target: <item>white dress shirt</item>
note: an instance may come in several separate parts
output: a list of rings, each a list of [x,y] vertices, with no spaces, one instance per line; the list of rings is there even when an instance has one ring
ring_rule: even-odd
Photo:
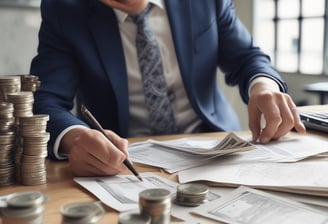
[[[149,25],[156,37],[160,50],[166,82],[172,105],[179,133],[192,133],[201,123],[201,121],[196,114],[190,104],[183,84],[175,51],[168,19],[165,8],[164,1],[158,0],[150,0],[155,6],[153,7],[148,16]],[[126,13],[118,10],[114,10],[118,19],[125,59],[127,65],[129,100],[129,107],[130,113],[128,133],[129,136],[141,136],[150,135],[148,112],[145,103],[142,80],[138,62],[135,40],[137,32],[137,26]]]

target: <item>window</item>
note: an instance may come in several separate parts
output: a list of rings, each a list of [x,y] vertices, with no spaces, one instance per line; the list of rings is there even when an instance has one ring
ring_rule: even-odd
[[[326,18],[327,12],[326,8],[328,0],[254,0],[254,10],[255,14],[254,27],[254,37],[257,43],[261,46],[264,51],[270,55],[273,62],[277,69],[282,72],[308,74],[315,75],[319,75],[323,74],[328,75],[328,65],[323,64],[328,58],[328,54],[325,42],[327,42],[325,34],[326,26]]]

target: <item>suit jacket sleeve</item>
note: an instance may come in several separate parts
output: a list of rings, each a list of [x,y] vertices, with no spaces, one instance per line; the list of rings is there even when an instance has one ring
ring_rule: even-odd
[[[42,18],[42,22],[39,34],[39,38],[38,55],[33,59],[30,73],[40,76],[41,85],[40,89],[35,94],[34,113],[39,114],[50,114],[50,119],[48,123],[47,131],[51,133],[51,137],[49,142],[48,153],[50,157],[54,157],[52,149],[57,136],[67,127],[73,125],[86,125],[84,122],[77,118],[70,112],[73,108],[74,104],[74,98],[77,91],[77,86],[80,81],[79,74],[79,70],[75,63],[74,58],[76,57],[67,43],[62,37],[62,31],[59,19],[55,13],[58,9],[52,2],[54,1],[42,1],[41,8]]]

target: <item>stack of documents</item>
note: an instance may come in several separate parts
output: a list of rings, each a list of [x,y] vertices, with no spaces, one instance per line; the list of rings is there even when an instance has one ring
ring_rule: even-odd
[[[258,188],[313,195],[328,196],[328,176],[325,171],[328,171],[328,143],[327,139],[319,136],[301,135],[293,134],[265,145],[259,144],[251,144],[234,134],[230,133],[223,139],[186,138],[162,142],[150,140],[133,145],[129,148],[130,158],[134,162],[160,167],[171,173],[178,172],[179,183],[185,183],[197,181],[205,181],[213,185],[228,186],[237,186],[244,185]],[[229,154],[219,154],[225,151],[224,147],[218,147],[217,150],[213,150],[217,145],[225,145],[224,142],[236,142],[237,147],[229,151]],[[208,157],[201,156],[210,154]],[[212,149],[213,154],[209,153]],[[229,141],[226,139],[234,139]]]
[[[207,181],[214,185],[235,186],[244,185],[258,188],[275,190],[303,194],[323,196],[328,197],[328,175],[325,174],[328,169],[328,157],[326,157],[328,149],[328,143],[327,139],[316,136],[303,136],[293,135],[267,145],[260,145],[255,151],[261,152],[272,151],[272,155],[266,159],[252,160],[249,157],[253,152],[249,154],[247,153],[236,158],[230,158],[225,160],[213,161],[210,163],[179,172],[178,176],[181,183],[197,181]],[[277,156],[273,155],[277,152]]]
[[[249,151],[250,150],[255,149],[255,146],[239,137],[233,133],[229,133],[223,138],[218,139],[200,138],[183,138],[166,141],[157,141],[150,139],[146,141],[132,144],[129,145],[129,158],[136,163],[158,167],[165,169],[167,172],[172,173],[205,164],[210,160],[221,156],[239,152]]]

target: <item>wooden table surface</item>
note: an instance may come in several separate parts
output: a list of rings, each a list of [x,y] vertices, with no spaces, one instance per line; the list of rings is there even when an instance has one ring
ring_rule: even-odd
[[[40,191],[49,197],[45,203],[44,219],[43,219],[45,224],[54,224],[61,223],[62,217],[59,209],[64,205],[69,203],[82,202],[99,201],[95,196],[73,181],[73,175],[72,175],[67,161],[56,161],[46,160],[47,174],[47,184],[35,186],[25,186],[17,184],[15,185],[0,188],[0,196],[15,192],[26,191]],[[108,207],[104,206],[106,213],[99,223],[100,224],[114,224],[118,223],[118,212]],[[147,166],[136,165],[137,172],[155,172],[162,176],[172,180],[177,180],[177,175],[170,175],[161,169]],[[211,133],[197,134],[197,137],[209,137],[213,138],[218,137],[223,137],[228,133],[220,132]],[[189,137],[192,135],[175,135],[171,136],[150,137],[153,139],[164,140],[185,137]],[[129,143],[146,140],[145,138],[133,138],[129,139]],[[251,134],[248,132],[238,132],[238,136],[249,135]],[[125,174],[130,174],[128,170]]]
[[[67,161],[58,161],[46,160],[47,174],[47,184],[35,186],[26,186],[18,184],[0,188],[0,196],[16,192],[27,191],[39,191],[45,194],[48,198],[44,205],[45,205],[45,209],[43,219],[45,224],[61,224],[62,216],[59,209],[64,205],[69,203],[82,202],[99,201],[95,196],[73,181],[73,176]],[[99,223],[100,224],[114,224],[118,223],[118,212],[104,205],[106,213]],[[137,172],[155,172],[162,176],[172,180],[177,180],[176,175],[170,175],[161,169],[145,166],[136,165]],[[154,139],[165,140],[181,137],[186,137],[191,135],[176,135],[172,136],[151,137]],[[198,134],[197,137],[201,136],[208,137],[222,137],[227,133],[209,133],[207,134]],[[147,140],[144,138],[131,138],[128,142],[133,142]],[[128,170],[126,174],[130,174]]]

